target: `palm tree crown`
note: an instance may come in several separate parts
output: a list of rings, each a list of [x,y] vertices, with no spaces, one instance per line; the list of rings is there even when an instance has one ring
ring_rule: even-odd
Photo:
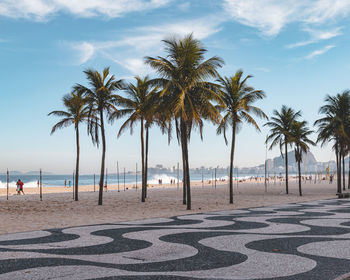
[[[74,124],[75,130],[80,123],[85,122],[87,123],[89,115],[89,111],[86,105],[86,100],[81,94],[74,91],[71,93],[65,95],[62,99],[63,103],[67,110],[66,111],[58,110],[50,112],[48,115],[52,115],[63,118],[60,121],[54,125],[50,133],[53,134],[57,129],[61,129],[69,126]]]

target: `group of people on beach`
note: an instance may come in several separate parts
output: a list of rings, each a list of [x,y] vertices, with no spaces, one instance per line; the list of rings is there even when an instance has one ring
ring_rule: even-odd
[[[25,194],[23,190],[23,186],[24,184],[19,178],[16,184],[17,188],[16,187],[17,195],[20,195],[21,193],[21,191],[24,196]]]
[[[64,186],[67,187],[71,188],[69,187],[71,187],[71,182],[69,179],[68,183],[68,187],[67,184],[67,180],[64,181]]]

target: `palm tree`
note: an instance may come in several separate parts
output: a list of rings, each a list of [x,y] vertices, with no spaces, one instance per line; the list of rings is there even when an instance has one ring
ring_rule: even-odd
[[[301,179],[301,172],[300,165],[302,161],[302,153],[306,154],[309,149],[309,145],[316,145],[313,141],[309,139],[310,134],[314,132],[307,127],[307,122],[305,121],[294,121],[291,126],[290,141],[292,143],[295,145],[295,158],[298,164],[298,168],[299,188],[299,195],[302,196]]]
[[[118,95],[114,94],[114,92],[123,89],[122,80],[116,80],[114,75],[109,76],[109,67],[104,69],[102,74],[93,69],[84,70],[84,72],[89,83],[90,87],[86,87],[78,83],[74,88],[77,91],[83,93],[86,98],[87,104],[89,108],[89,132],[92,138],[93,144],[99,145],[99,135],[97,123],[93,122],[97,115],[99,119],[99,124],[102,140],[102,153],[101,168],[99,186],[99,192],[98,205],[102,205],[105,163],[106,145],[105,130],[104,115],[106,114],[108,118],[111,113],[117,111],[116,105],[118,100]]]
[[[322,146],[331,141],[335,142],[334,143],[333,148],[335,150],[337,166],[337,192],[341,194],[342,158],[345,156],[346,144],[349,143],[349,136],[350,112],[350,91],[344,91],[344,92],[335,96],[327,95],[325,99],[326,104],[322,106],[319,110],[319,114],[324,114],[325,116],[317,120],[313,123],[318,126],[318,135],[317,142],[320,142]]]
[[[66,108],[66,111],[52,111],[47,115],[52,115],[63,118],[60,121],[54,125],[51,131],[51,136],[58,129],[74,125],[76,136],[76,151],[75,188],[75,200],[78,201],[79,173],[80,148],[79,139],[79,123],[87,123],[89,118],[89,110],[86,106],[86,100],[81,93],[73,91],[72,93],[68,94],[63,97],[63,103]],[[96,122],[96,120],[91,119],[92,122]]]
[[[229,187],[230,191],[230,203],[233,204],[233,184],[232,180],[233,174],[233,165],[235,144],[236,134],[239,127],[241,125],[245,122],[254,126],[259,131],[261,130],[251,114],[253,114],[261,118],[269,119],[260,108],[253,106],[253,102],[264,98],[266,94],[261,90],[256,90],[246,84],[247,80],[253,76],[249,75],[242,79],[243,74],[243,70],[238,70],[233,77],[219,77],[217,81],[221,85],[221,89],[219,90],[223,105],[218,105],[219,110],[224,112],[224,114],[217,129],[217,134],[223,133],[226,145],[227,145],[226,131],[228,126],[230,126],[232,130],[231,150],[230,159]]]
[[[148,131],[147,120],[149,120],[154,113],[155,109],[154,104],[157,97],[157,87],[152,87],[152,82],[147,75],[145,78],[135,77],[137,85],[130,84],[125,88],[128,98],[118,96],[118,103],[123,109],[113,112],[110,116],[110,121],[123,116],[128,115],[128,119],[124,122],[119,131],[118,136],[119,137],[125,129],[129,127],[132,134],[133,132],[133,127],[136,122],[140,121],[141,127],[141,148],[142,170],[142,190],[141,201],[145,203],[147,181],[146,177],[145,152],[145,138],[144,140],[145,120],[146,122],[146,152],[148,152]]]
[[[297,118],[301,116],[301,112],[299,111],[295,112],[292,108],[288,108],[287,106],[283,105],[280,112],[276,110],[273,111],[273,117],[271,117],[271,121],[266,123],[264,126],[270,127],[270,134],[267,136],[266,143],[271,142],[269,149],[271,150],[274,146],[279,145],[281,152],[283,157],[282,149],[283,144],[284,145],[285,151],[285,166],[286,188],[286,194],[290,193],[289,192],[288,187],[288,154],[287,147],[290,143],[290,137],[291,129],[293,122],[297,120]]]
[[[186,189],[187,205],[187,209],[191,210],[191,197],[188,150],[188,143],[191,133],[192,127],[199,127],[202,136],[203,118],[208,119],[214,122],[218,122],[219,118],[219,114],[216,108],[211,102],[213,100],[219,100],[219,96],[214,92],[215,85],[206,80],[217,76],[217,68],[222,66],[223,62],[221,58],[215,56],[205,60],[204,56],[207,50],[203,47],[201,43],[190,34],[181,39],[171,38],[173,39],[163,40],[165,47],[166,57],[145,57],[146,63],[156,70],[161,77],[154,81],[163,88],[161,95],[167,96],[167,108],[175,122],[176,131],[181,144],[182,152],[184,183],[184,189]]]

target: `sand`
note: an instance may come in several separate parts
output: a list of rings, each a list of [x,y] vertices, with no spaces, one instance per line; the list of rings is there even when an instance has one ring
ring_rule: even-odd
[[[151,186],[148,191],[148,197],[146,203],[141,203],[141,191],[139,186],[138,190],[129,185],[128,190],[124,191],[124,186],[120,185],[120,192],[117,191],[117,186],[108,186],[108,191],[103,193],[103,206],[97,206],[98,192],[93,192],[93,186],[80,186],[79,201],[72,201],[72,189],[61,187],[43,188],[43,202],[39,198],[39,192],[37,188],[24,188],[26,195],[15,195],[15,189],[10,189],[9,200],[6,200],[6,189],[0,189],[0,234],[83,225],[91,224],[110,223],[148,218],[163,217],[220,210],[254,207],[277,204],[315,200],[335,197],[336,191],[336,183],[330,184],[325,181],[315,183],[309,181],[303,184],[303,197],[298,196],[298,186],[296,180],[292,179],[289,187],[290,193],[286,196],[284,182],[270,182],[265,193],[264,182],[244,182],[234,186],[234,204],[229,204],[228,182],[218,182],[216,189],[210,184],[203,187],[201,183],[192,183],[192,210],[188,211],[182,203],[182,187],[177,188],[177,185]]]

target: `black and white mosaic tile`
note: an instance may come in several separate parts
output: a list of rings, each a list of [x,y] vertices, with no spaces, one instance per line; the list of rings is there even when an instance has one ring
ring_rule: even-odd
[[[331,199],[325,200],[237,210],[215,212],[110,224],[95,225],[0,235],[0,280],[29,279],[165,279],[302,279],[329,280],[350,272],[350,199]]]

